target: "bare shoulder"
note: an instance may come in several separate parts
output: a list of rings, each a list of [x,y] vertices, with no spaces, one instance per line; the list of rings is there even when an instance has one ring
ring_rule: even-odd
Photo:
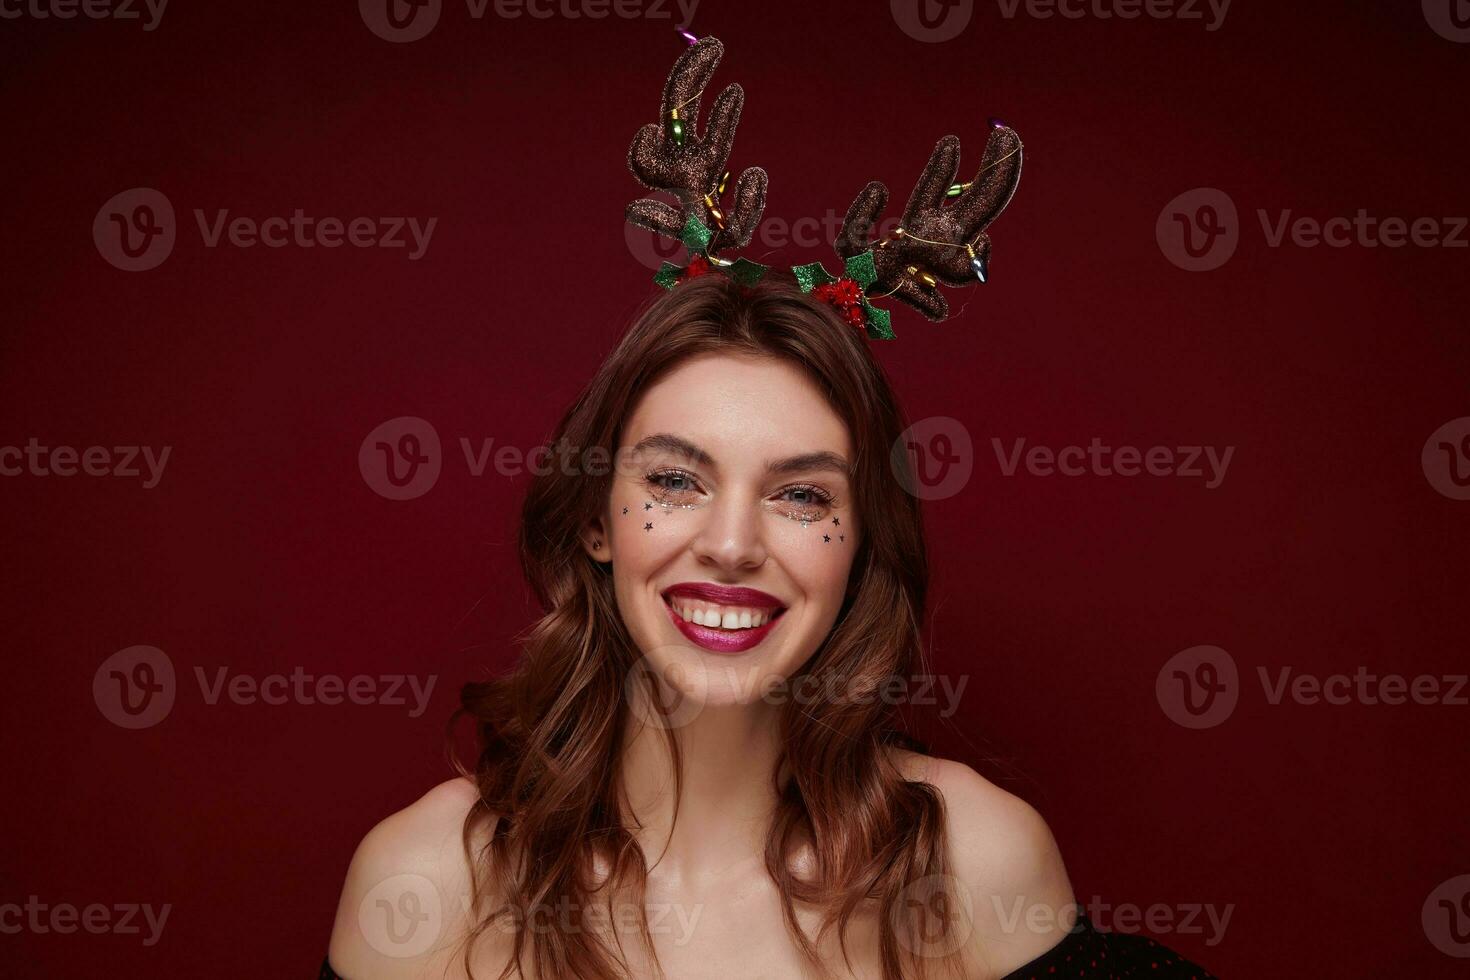
[[[454,959],[452,947],[463,926],[471,872],[462,841],[464,821],[479,797],[472,781],[458,777],[435,786],[414,803],[380,821],[363,838],[350,861],[336,914],[328,957],[335,970],[350,980],[367,977],[391,979],[425,976]]]
[[[1055,837],[1041,814],[1027,802],[996,785],[962,763],[897,750],[893,759],[906,779],[931,784],[943,798],[946,814],[946,836],[952,873],[969,894],[975,937],[967,946],[970,976],[999,978],[1039,956],[1060,942],[1074,921],[1074,896]]]

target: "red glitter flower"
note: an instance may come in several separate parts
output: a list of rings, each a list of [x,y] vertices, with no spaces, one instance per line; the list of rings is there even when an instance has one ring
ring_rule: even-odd
[[[814,296],[832,305],[849,325],[859,328],[866,326],[866,315],[860,304],[863,296],[863,289],[854,279],[843,277],[834,282],[819,284],[811,290]]]
[[[862,296],[862,287],[853,279],[845,277],[838,280],[833,287],[838,301],[841,305],[850,306],[858,303]]]
[[[681,279],[686,280],[691,279],[704,274],[710,272],[712,268],[711,262],[704,256],[700,255],[696,255],[687,266]]]

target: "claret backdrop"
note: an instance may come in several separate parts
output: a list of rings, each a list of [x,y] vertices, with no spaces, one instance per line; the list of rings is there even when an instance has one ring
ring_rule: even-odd
[[[913,421],[935,577],[927,635],[937,682],[911,713],[938,753],[965,760],[1041,809],[1057,836],[1077,894],[1102,928],[1149,932],[1222,977],[1459,977],[1470,960],[1470,854],[1465,847],[1470,416],[1464,93],[1470,74],[1470,14],[1463,0],[1370,4],[1249,0],[990,0],[769,3],[566,0],[285,3],[0,0],[6,204],[0,235],[0,493],[4,520],[5,806],[0,809],[0,974],[30,977],[313,976],[353,846],[375,822],[447,776],[443,730],[462,681],[506,668],[535,611],[514,563],[514,526],[532,452],[626,326],[669,248],[623,224],[623,206],[642,194],[624,160],[684,42],[675,26],[723,39],[727,53],[708,94],[739,80],[748,99],[731,166],[771,172],[769,204],[750,257],[776,265],[836,260],[829,241],[857,190],[877,177],[903,202],[937,138],[954,132],[972,177],[991,115],[1020,132],[1028,158],[1017,197],[995,225],[991,283],[956,293],[962,312],[938,326],[901,307],[878,353]]]

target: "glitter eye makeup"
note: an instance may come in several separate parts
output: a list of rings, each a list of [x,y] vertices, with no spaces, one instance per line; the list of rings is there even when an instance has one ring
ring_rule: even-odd
[[[804,527],[814,522],[825,520],[837,501],[832,493],[819,485],[803,483],[789,486],[777,491],[778,500],[768,500],[765,505],[776,513],[801,523]],[[691,473],[677,469],[665,469],[651,472],[645,476],[644,483],[658,505],[665,508],[677,507],[691,509],[702,505],[698,481]],[[802,495],[797,499],[787,499],[789,495]],[[645,510],[652,505],[645,503]]]
[[[697,483],[692,475],[684,471],[675,469],[667,469],[649,473],[644,477],[644,482],[657,504],[665,508],[678,507],[689,509],[699,506],[699,502],[695,498]]]

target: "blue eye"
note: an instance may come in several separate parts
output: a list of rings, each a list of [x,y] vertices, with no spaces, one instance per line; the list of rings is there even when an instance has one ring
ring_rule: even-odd
[[[778,511],[793,519],[808,522],[824,519],[828,509],[835,505],[835,496],[825,488],[812,484],[796,484],[784,488],[777,492],[772,502],[783,505]],[[644,483],[658,502],[667,506],[691,506],[690,497],[700,491],[699,483],[693,475],[683,470],[669,469],[648,473],[644,478]],[[793,499],[792,495],[803,495]]]

